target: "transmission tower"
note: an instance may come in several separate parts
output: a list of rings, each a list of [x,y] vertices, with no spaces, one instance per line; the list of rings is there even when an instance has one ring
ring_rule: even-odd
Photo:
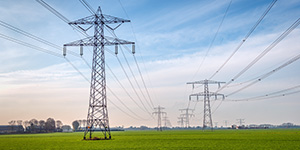
[[[164,109],[166,109],[160,106],[157,107],[153,109],[157,110],[156,111],[152,113],[155,115],[157,115],[158,121],[157,129],[158,131],[162,131],[162,125],[161,124],[162,120],[162,116],[167,114],[166,113],[166,112],[161,111]]]
[[[188,112],[191,111],[192,111],[193,113],[194,109],[185,108],[187,109],[179,109],[180,112],[185,112],[179,116],[183,118],[184,118],[185,127],[188,128],[190,127],[190,123],[189,125],[190,121],[190,117],[191,117],[195,116],[191,113]]]
[[[240,126],[244,125],[242,124],[246,122],[244,120],[246,119],[236,119],[237,121],[240,125]]]
[[[184,126],[184,117],[181,116],[177,118],[180,119],[176,122],[181,125],[180,126],[182,129]]]
[[[167,116],[165,116],[166,117],[163,117],[162,121],[164,122],[164,126],[165,130],[168,126],[171,127],[172,127],[171,123]]]
[[[200,84],[204,85],[204,92],[196,93],[197,94],[192,94],[189,96],[189,100],[191,100],[192,97],[196,97],[196,100],[199,101],[199,97],[203,96],[204,98],[204,108],[203,125],[203,130],[208,127],[210,127],[212,131],[213,130],[213,126],[211,114],[210,97],[214,95],[216,100],[218,96],[222,96],[224,101],[225,96],[223,95],[225,94],[219,94],[215,92],[209,92],[209,88],[208,85],[211,84],[218,84],[219,89],[220,88],[220,84],[226,82],[221,82],[209,80],[203,80],[201,81],[189,82],[186,84],[192,84],[194,88],[195,83],[196,84]]]
[[[226,128],[227,127],[228,121],[229,120],[224,120],[224,124]]]
[[[95,130],[98,126],[104,135],[104,139],[111,139],[108,114],[107,107],[106,84],[105,65],[105,59],[104,46],[115,46],[117,55],[118,45],[127,44],[132,44],[132,51],[134,54],[134,42],[127,41],[116,38],[108,37],[104,36],[104,26],[113,31],[118,28],[121,24],[127,22],[131,21],[103,14],[102,13],[100,6],[99,6],[96,12],[92,15],[69,23],[71,25],[76,25],[85,32],[94,26],[94,35],[83,39],[66,44],[64,44],[64,55],[66,55],[66,46],[80,46],[80,54],[83,54],[82,50],[84,46],[93,46],[93,51],[92,70],[91,77],[90,92],[89,105],[87,119],[87,125],[84,134],[84,139],[88,139],[86,137],[89,133],[89,139],[92,139],[92,134]],[[110,27],[109,24],[115,24],[115,23],[119,24],[114,28]],[[78,25],[91,25],[85,29]]]

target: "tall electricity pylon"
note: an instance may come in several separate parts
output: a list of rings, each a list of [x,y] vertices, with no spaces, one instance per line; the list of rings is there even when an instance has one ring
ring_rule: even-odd
[[[163,115],[166,115],[166,112],[161,111],[164,109],[166,109],[160,106],[157,107],[153,109],[157,110],[156,111],[152,113],[155,115],[157,115],[158,119],[158,123],[157,128],[158,131],[162,131],[162,125],[161,124],[162,120],[161,120]]]
[[[220,84],[226,82],[221,82],[209,80],[201,80],[203,81],[189,82],[186,84],[192,84],[194,88],[195,83],[196,84],[200,84],[204,85],[204,92],[196,93],[197,94],[192,94],[189,96],[189,100],[191,100],[192,97],[195,96],[197,101],[199,101],[199,97],[202,96],[204,97],[204,108],[203,125],[203,130],[208,127],[210,127],[212,131],[213,130],[213,126],[211,114],[210,97],[214,95],[216,100],[218,96],[222,96],[224,101],[224,94],[219,94],[215,92],[209,92],[208,84],[218,84],[220,89]]]
[[[184,117],[180,116],[179,118],[178,116],[178,121],[177,122],[180,126],[182,129],[184,126]]]
[[[190,126],[190,123],[189,125],[190,121],[190,117],[191,117],[195,116],[191,113],[188,112],[191,111],[192,111],[193,113],[194,109],[185,108],[187,109],[179,109],[180,112],[185,112],[179,116],[183,118],[184,118],[185,126],[187,128],[191,127]]]
[[[88,139],[86,137],[89,133],[89,139],[92,139],[92,134],[98,126],[104,135],[104,139],[111,139],[107,106],[106,84],[105,65],[105,59],[104,46],[116,46],[116,55],[117,53],[117,46],[123,44],[132,44],[134,54],[134,42],[127,41],[116,38],[108,37],[104,36],[104,26],[111,30],[117,29],[121,24],[127,22],[131,21],[103,14],[102,13],[100,6],[99,6],[96,12],[92,15],[69,23],[71,25],[76,25],[85,32],[94,26],[94,35],[83,39],[66,44],[64,44],[64,54],[65,56],[66,46],[80,46],[80,53],[82,56],[82,50],[83,46],[93,46],[93,55],[92,68],[90,88],[90,92],[89,105],[87,119],[87,125],[84,134],[84,139]],[[78,25],[91,25],[86,29],[84,29]],[[116,23],[120,24],[113,28],[108,25]]]

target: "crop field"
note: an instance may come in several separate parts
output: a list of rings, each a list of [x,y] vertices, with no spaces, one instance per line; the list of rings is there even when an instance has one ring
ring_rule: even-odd
[[[294,130],[218,130],[211,132],[212,131],[192,130],[182,130],[164,131],[160,132],[156,131],[124,131],[112,132],[112,140],[82,141],[83,133],[59,133],[37,134],[2,135],[0,135],[0,149],[7,150],[11,149],[26,150],[31,150],[35,149],[42,150],[47,149],[51,150],[60,149],[70,149],[74,150],[91,149],[166,149],[178,150],[185,149],[242,149],[285,149],[289,149],[293,150],[300,149],[300,132],[299,128]],[[100,135],[100,132],[95,134]]]

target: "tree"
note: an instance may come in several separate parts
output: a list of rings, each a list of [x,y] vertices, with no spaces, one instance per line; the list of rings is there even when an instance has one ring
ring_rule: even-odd
[[[45,127],[48,133],[49,132],[54,132],[56,128],[55,125],[55,120],[53,118],[49,118],[46,120]]]
[[[22,122],[24,122],[22,120],[18,120],[16,121],[18,125],[22,126]]]
[[[62,121],[58,120],[56,122],[56,127],[57,129],[61,129],[62,125],[63,125]]]
[[[45,123],[47,123],[43,120],[40,120],[39,122],[39,126],[43,128],[45,128]]]
[[[76,120],[72,122],[73,129],[74,131],[78,130],[79,124],[80,123]]]
[[[12,126],[15,125],[16,121],[14,120],[11,121],[7,123]]]
[[[38,120],[36,119],[32,119],[29,121],[30,125],[30,132],[37,132],[38,128]]]
[[[45,123],[47,123],[43,120],[40,120],[39,123],[40,132],[45,132]]]
[[[81,129],[83,121],[82,120],[78,120],[79,125],[79,129]]]
[[[38,126],[38,120],[36,119],[32,119],[28,122],[32,125],[30,126]]]

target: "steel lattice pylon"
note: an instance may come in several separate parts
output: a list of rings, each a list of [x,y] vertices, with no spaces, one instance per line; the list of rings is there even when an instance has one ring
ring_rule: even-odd
[[[190,101],[191,99],[191,97],[196,96],[197,101],[199,101],[199,97],[202,96],[204,97],[204,107],[203,124],[203,130],[208,127],[211,127],[209,128],[213,129],[213,126],[211,113],[210,98],[211,96],[215,96],[215,99],[217,99],[217,96],[222,96],[224,100],[224,96],[223,94],[219,94],[214,92],[209,92],[208,84],[218,84],[220,89],[220,84],[226,82],[221,82],[209,80],[201,80],[203,81],[189,82],[186,84],[192,84],[194,88],[194,84],[203,84],[204,86],[204,92],[197,93],[195,94],[191,94],[189,97]]]
[[[161,123],[162,121],[161,120],[164,114],[165,116],[166,114],[166,112],[161,111],[166,108],[159,106],[153,109],[158,110],[154,112],[153,113],[153,114],[158,116],[158,122],[157,129],[158,131],[162,131],[162,127]]]
[[[92,68],[90,88],[90,92],[89,105],[87,119],[87,125],[84,134],[84,139],[92,139],[92,134],[98,126],[104,135],[104,139],[111,139],[107,106],[106,87],[105,62],[104,46],[115,45],[117,46],[123,44],[134,44],[134,42],[125,41],[117,38],[105,37],[104,34],[104,28],[105,26],[112,30],[114,30],[119,27],[123,23],[131,21],[107,15],[102,14],[101,8],[99,7],[96,13],[92,15],[69,23],[70,24],[77,25],[86,32],[80,25],[89,24],[94,27],[94,36],[92,36],[76,41],[63,45],[65,46],[93,46],[93,53]],[[118,27],[112,28],[107,25],[112,24],[115,23],[119,23]],[[85,137],[89,134],[89,138]]]

